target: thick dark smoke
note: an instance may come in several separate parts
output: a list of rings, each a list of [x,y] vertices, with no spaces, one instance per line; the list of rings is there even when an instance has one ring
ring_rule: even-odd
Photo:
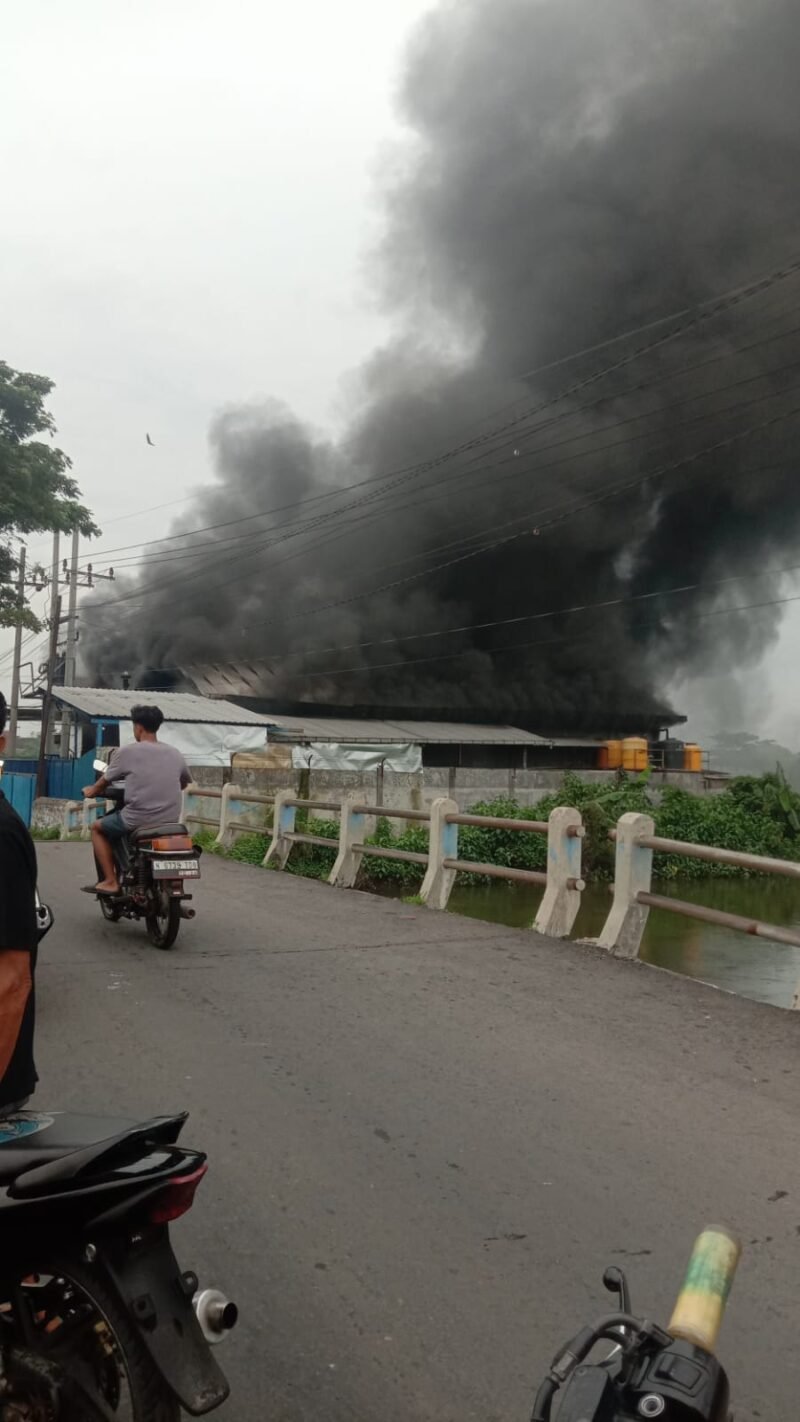
[[[199,663],[264,662],[264,692],[278,699],[479,711],[546,727],[608,726],[626,712],[656,711],[675,676],[745,664],[759,657],[779,626],[781,607],[708,615],[778,598],[784,582],[763,577],[764,567],[789,563],[800,523],[795,473],[800,374],[800,276],[789,276],[640,355],[635,353],[683,324],[676,321],[554,367],[550,363],[743,284],[800,256],[800,29],[793,0],[456,0],[437,9],[419,30],[409,56],[402,103],[412,136],[395,155],[383,188],[387,232],[374,269],[400,334],[366,364],[347,437],[334,447],[275,404],[224,411],[210,431],[218,479],[176,529],[225,525],[153,551],[117,611],[88,609],[83,650],[93,677],[116,683],[125,662],[137,674]],[[594,610],[417,640],[408,636],[586,605]],[[698,581],[702,591],[630,601]],[[482,434],[485,441],[446,460],[435,457]],[[624,605],[600,611],[595,604],[622,598]]]

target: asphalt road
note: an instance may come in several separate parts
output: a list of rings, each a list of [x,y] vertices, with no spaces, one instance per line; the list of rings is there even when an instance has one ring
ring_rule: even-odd
[[[150,948],[141,926],[104,924],[95,902],[77,891],[89,871],[87,846],[40,845],[40,884],[58,920],[42,951],[39,974],[38,1106],[149,1114],[191,1109],[186,1139],[208,1151],[212,1166],[191,1214],[174,1229],[180,1260],[234,1296],[242,1308],[241,1326],[220,1356],[232,1380],[233,1399],[216,1415],[241,1422],[525,1421],[538,1378],[562,1339],[607,1307],[600,1280],[606,1262],[629,1265],[638,1307],[666,1323],[693,1235],[705,1222],[722,1218],[740,1230],[747,1246],[722,1339],[739,1419],[792,1419],[800,1390],[800,1180],[798,1176],[798,1019],[787,1012],[735,999],[645,966],[612,961],[594,950],[206,858],[195,922],[186,924],[171,954]]]

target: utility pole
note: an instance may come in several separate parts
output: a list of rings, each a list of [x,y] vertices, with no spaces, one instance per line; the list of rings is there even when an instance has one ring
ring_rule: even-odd
[[[70,572],[68,582],[67,640],[65,662],[65,685],[75,685],[77,651],[77,594],[79,585],[78,564],[80,535],[77,529],[73,531]]]
[[[46,692],[46,701],[48,708],[48,716],[43,725],[46,729],[45,749],[53,752],[55,728],[52,717],[52,687],[55,670],[55,660],[57,653],[57,643],[60,614],[59,575],[59,561],[60,533],[54,530],[53,539],[50,614],[50,623],[52,656],[48,659],[48,672]],[[53,628],[55,624],[55,643],[53,643]],[[39,794],[45,794],[43,789]]]
[[[7,752],[9,759],[13,759],[16,753],[18,717],[18,707],[20,691],[20,671],[22,640],[22,627],[21,622],[16,625],[14,645],[11,691],[9,734]],[[26,547],[23,543],[20,554],[17,592],[18,610],[20,614],[24,606],[25,588]]]
[[[46,685],[42,708],[42,718],[37,775],[37,797],[46,795],[47,786],[46,757],[48,738],[52,712],[52,692],[56,661],[61,609],[61,598],[57,590],[57,578],[56,581],[56,593],[50,627],[50,637]],[[55,538],[57,543],[58,536],[56,533]]]
[[[115,577],[113,567],[104,572],[97,572],[90,562],[85,569],[79,569],[79,551],[80,535],[78,530],[73,530],[71,561],[63,560],[60,579],[69,589],[68,601],[66,649],[64,663],[64,684],[70,686],[75,684],[77,675],[77,650],[78,638],[77,595],[80,588],[93,589],[98,580],[114,581]],[[72,723],[78,718],[65,706],[62,710],[61,743],[61,759],[69,759]]]
[[[13,759],[16,753],[18,734],[18,723],[21,671],[21,657],[23,630],[21,623],[18,623],[15,632],[11,692],[8,745],[8,758]],[[18,609],[21,613],[25,605],[25,589],[30,588],[37,592],[41,592],[46,584],[45,575],[39,565],[35,565],[32,577],[26,577],[26,546],[21,544],[17,585],[17,597]]]
[[[64,682],[66,686],[74,686],[76,675],[77,647],[77,617],[78,567],[80,534],[76,527],[72,536],[71,564],[68,581],[67,637],[64,670]],[[61,740],[61,759],[69,759],[72,716],[68,709],[64,708],[62,717]]]

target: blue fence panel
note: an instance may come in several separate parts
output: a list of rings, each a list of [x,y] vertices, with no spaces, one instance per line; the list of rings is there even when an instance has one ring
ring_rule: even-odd
[[[36,779],[35,774],[11,774],[5,773],[0,781],[0,785],[7,799],[23,820],[26,825],[30,826],[35,795]]]
[[[78,759],[63,760],[59,757],[48,757],[46,763],[46,795],[51,798],[72,800],[81,798],[83,787],[94,783],[97,777],[93,769],[95,751],[90,751]],[[4,769],[6,774],[36,775],[38,764],[36,760],[15,759],[6,761]]]
[[[98,776],[93,770],[94,751],[91,751],[77,760],[69,760],[53,759],[48,761],[47,774],[47,793],[49,797],[70,800],[80,798],[83,787],[94,783]]]

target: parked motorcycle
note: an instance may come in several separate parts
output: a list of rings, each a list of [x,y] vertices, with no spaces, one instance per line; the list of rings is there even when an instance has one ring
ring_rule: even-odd
[[[0,1121],[0,1422],[174,1422],[182,1407],[195,1417],[215,1409],[228,1396],[228,1385],[209,1349],[237,1323],[237,1308],[217,1290],[200,1288],[196,1275],[181,1271],[172,1250],[168,1225],[188,1211],[207,1168],[205,1155],[177,1145],[186,1115],[160,1117],[144,1123],[71,1114],[21,1111]],[[50,910],[40,936],[53,924]]]
[[[729,1386],[727,1376],[715,1356],[717,1337],[740,1254],[739,1243],[725,1228],[706,1228],[696,1242],[668,1331],[632,1314],[628,1284],[623,1271],[615,1267],[607,1269],[602,1282],[619,1299],[619,1309],[582,1330],[559,1351],[536,1396],[531,1422],[550,1422],[554,1400],[561,1393],[556,1422],[637,1422],[650,1418],[671,1422],[728,1422]],[[594,1347],[605,1340],[614,1344],[612,1353],[600,1362],[586,1362]]]
[[[214,1290],[200,1290],[196,1276],[181,1272],[171,1248],[168,1225],[191,1207],[195,1191],[206,1170],[205,1156],[176,1145],[186,1116],[164,1117],[141,1124],[73,1115],[22,1112],[0,1123],[0,1295],[0,1416],[4,1422],[51,1422],[55,1417],[70,1422],[176,1422],[182,1405],[194,1417],[209,1412],[225,1399],[229,1388],[209,1350],[209,1342],[222,1337],[236,1322],[237,1308]]]
[[[167,950],[175,944],[182,919],[194,919],[195,910],[186,906],[193,897],[184,891],[184,881],[200,879],[199,857],[202,851],[193,842],[185,825],[173,822],[133,829],[127,839],[112,841],[120,889],[118,895],[96,894],[102,913],[107,922],[117,922],[121,917],[138,920],[144,918],[148,935],[156,947]],[[124,805],[124,787],[111,785],[105,793],[117,811]],[[95,760],[94,768],[100,775],[108,768],[102,760]],[[96,876],[101,879],[101,869],[95,858]]]

